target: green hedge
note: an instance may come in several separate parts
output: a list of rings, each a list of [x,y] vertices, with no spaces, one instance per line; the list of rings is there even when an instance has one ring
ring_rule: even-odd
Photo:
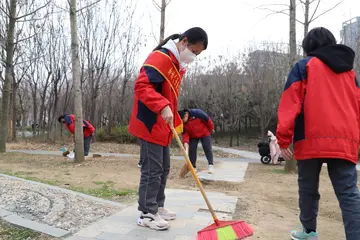
[[[110,134],[108,134],[107,129],[101,128],[96,131],[96,137],[97,141],[108,141],[120,143],[137,143],[137,138],[136,138],[130,134],[129,134],[127,126],[115,126],[111,128]]]

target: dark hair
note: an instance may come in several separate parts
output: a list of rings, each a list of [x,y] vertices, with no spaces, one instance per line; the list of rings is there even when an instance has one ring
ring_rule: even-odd
[[[178,111],[180,117],[183,118],[184,118],[185,114],[190,112],[189,111],[188,109],[183,109],[185,110]]]
[[[180,41],[186,37],[187,37],[188,43],[191,44],[203,43],[204,47],[204,49],[207,49],[208,42],[208,38],[207,34],[202,28],[198,27],[194,27],[189,29],[182,34],[175,34],[171,35],[163,40],[159,44],[153,51],[160,50],[165,43],[171,39],[172,40],[180,39],[178,40]]]
[[[66,117],[64,116],[68,114],[64,114],[58,117],[58,122],[61,123],[63,123],[60,121]]]
[[[335,45],[336,44],[336,40],[333,34],[327,29],[323,27],[316,27],[318,28],[313,28],[305,37],[302,42],[302,47],[305,53],[308,55],[312,52],[320,48],[331,45]]]

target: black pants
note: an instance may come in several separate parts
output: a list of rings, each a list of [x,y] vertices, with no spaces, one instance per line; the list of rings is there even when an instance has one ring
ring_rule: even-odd
[[[209,136],[202,138],[192,138],[190,139],[189,148],[189,157],[192,164],[194,168],[196,168],[197,154],[197,147],[200,140],[204,151],[209,165],[213,165],[213,156],[211,140],[211,136],[209,134]]]
[[[90,149],[92,138],[91,136],[87,137],[84,137],[84,156],[88,156]],[[75,149],[72,151],[75,152]]]
[[[84,137],[84,156],[88,156],[90,149],[91,142],[92,138],[91,136],[87,137]]]
[[[141,141],[139,138],[140,152],[140,158],[138,164],[139,165],[141,166],[144,160],[144,152],[143,154],[144,150],[143,149],[145,148],[141,148]]]
[[[330,178],[342,212],[342,216],[346,235],[346,240],[360,240],[360,194],[357,185],[357,172],[356,165],[346,160],[336,159],[326,159],[328,172]],[[317,219],[320,195],[318,190],[319,188],[319,176],[324,159],[311,159],[309,160],[302,160],[298,161],[298,174],[299,196],[300,220],[305,229],[312,230],[316,230],[317,226]]]
[[[144,140],[140,140],[141,142],[141,151],[143,155],[143,160],[141,170],[141,176],[140,180],[139,191],[138,210],[144,212],[148,212],[154,214],[158,213],[158,207],[164,207],[165,197],[165,189],[168,176],[170,169],[170,151],[169,146],[164,147],[153,143],[148,142]]]

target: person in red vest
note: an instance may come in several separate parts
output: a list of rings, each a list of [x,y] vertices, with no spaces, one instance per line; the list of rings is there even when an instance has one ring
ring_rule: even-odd
[[[201,141],[203,149],[205,153],[208,163],[208,172],[213,174],[213,154],[211,142],[211,134],[215,132],[214,125],[212,120],[205,112],[200,109],[185,109],[178,112],[181,117],[184,125],[184,130],[182,136],[183,143],[185,148],[189,153],[189,157],[193,167],[196,169],[197,149],[199,141]]]
[[[323,163],[327,163],[327,169],[340,207],[347,240],[360,240],[360,194],[358,188],[358,175],[357,168],[360,137],[360,89],[353,69],[355,56],[354,51],[347,46],[336,43],[336,39],[327,28],[319,27],[311,30],[303,40],[302,47],[307,56],[296,63],[290,72],[279,104],[276,136],[284,159],[289,160],[293,158],[293,154],[289,147],[293,141],[294,157],[297,161],[298,171],[299,202],[301,229],[291,231],[291,239],[312,240],[317,240],[319,236],[317,229],[317,220],[320,196],[319,191],[319,177]]]
[[[95,128],[93,126],[89,121],[85,120],[83,120],[83,125],[84,145],[84,155],[87,156],[88,156],[90,150],[91,140],[95,132]],[[72,114],[63,114],[58,118],[58,122],[59,122],[65,125],[68,130],[71,134],[75,134],[75,116]]]
[[[178,113],[178,97],[182,78],[185,72],[186,66],[192,62],[201,52],[207,48],[208,42],[208,38],[206,33],[201,27],[193,27],[181,34],[173,34],[160,43],[147,58],[141,68],[140,73],[135,83],[133,108],[128,128],[129,133],[140,139],[141,145],[142,160],[141,167],[141,177],[139,187],[139,192],[138,209],[141,213],[137,221],[138,225],[156,230],[163,230],[169,228],[168,221],[176,218],[176,214],[164,208],[165,198],[165,189],[170,167],[170,152],[169,145],[173,138],[171,127],[174,127],[179,135],[182,131],[182,121]]]

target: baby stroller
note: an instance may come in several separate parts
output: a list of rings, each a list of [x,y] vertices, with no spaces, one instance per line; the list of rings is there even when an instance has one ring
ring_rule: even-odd
[[[258,151],[261,157],[261,159],[260,159],[263,164],[269,164],[271,162],[270,149],[269,143],[262,141],[264,142],[259,142],[257,146],[258,146]]]
[[[260,159],[263,164],[268,164],[272,161],[271,156],[270,145],[271,139],[275,137],[269,130],[268,132],[268,142],[263,141],[263,142],[258,143],[258,151],[261,157],[261,159]],[[280,162],[286,161],[281,157],[281,153],[279,157],[278,156],[277,162],[282,163]],[[277,145],[278,151],[280,150],[278,146]],[[277,140],[275,139],[274,139],[272,140]]]

